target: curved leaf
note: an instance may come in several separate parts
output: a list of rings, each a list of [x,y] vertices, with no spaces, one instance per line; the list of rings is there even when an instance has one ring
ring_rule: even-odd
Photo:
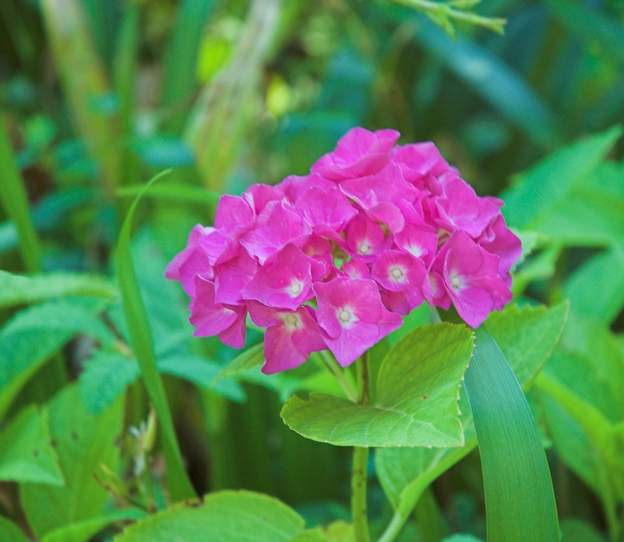
[[[559,529],[556,505],[548,463],[531,410],[519,384],[496,341],[489,333],[482,329],[477,331],[477,344],[475,349],[474,360],[466,374],[465,384],[473,415],[478,440],[484,483],[488,540],[492,542],[517,542],[529,540],[536,542],[557,542],[559,538]]]
[[[182,540],[186,542],[230,542],[234,541],[259,542],[287,542],[304,532],[304,521],[297,513],[276,499],[263,495],[246,491],[225,491],[207,495],[202,502],[174,506],[140,521],[126,529],[123,533],[115,538],[115,542],[170,542],[174,540]]]
[[[281,414],[286,425],[306,438],[341,446],[377,447],[426,446],[463,446],[463,435],[459,417],[458,403],[460,384],[472,351],[472,333],[465,326],[442,323],[417,329],[397,343],[384,358],[377,377],[377,392],[373,404],[362,405],[337,397],[312,393],[308,398],[292,396],[283,407]]]

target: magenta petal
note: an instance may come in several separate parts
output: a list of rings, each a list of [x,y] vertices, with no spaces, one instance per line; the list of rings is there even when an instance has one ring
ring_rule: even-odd
[[[253,278],[257,270],[258,266],[256,262],[242,247],[237,257],[215,267],[215,300],[217,303],[234,304],[238,304],[241,300],[241,293],[244,288]]]
[[[225,194],[219,200],[215,215],[215,227],[220,231],[229,236],[236,238],[252,227],[255,220],[255,215],[254,211],[246,200],[242,197]]]
[[[235,308],[215,303],[214,298],[214,286],[212,282],[196,277],[195,294],[191,301],[190,308],[191,312],[190,321],[195,328],[195,336],[212,336],[217,335],[223,332],[236,322],[239,317],[239,313]]]
[[[242,291],[243,298],[258,301],[268,306],[278,308],[295,309],[310,297],[312,281],[312,268],[311,259],[303,253],[300,249],[293,245],[288,245],[268,259]]]
[[[318,232],[318,228],[321,228],[321,233],[326,230],[330,232],[338,232],[342,231],[349,221],[357,214],[357,210],[351,205],[345,196],[334,187],[331,191],[313,187],[306,191],[298,200],[295,207],[308,224]]]
[[[289,243],[303,245],[311,232],[310,228],[298,214],[287,204],[282,201],[273,201],[268,203],[258,219],[256,227],[245,234],[241,239],[241,243],[247,250],[249,254],[256,257],[262,265],[269,256],[275,253]]]

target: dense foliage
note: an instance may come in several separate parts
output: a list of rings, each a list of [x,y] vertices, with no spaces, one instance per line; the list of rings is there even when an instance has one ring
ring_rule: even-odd
[[[5,0],[0,7],[0,540],[87,541],[329,541],[552,540],[621,542],[624,536],[624,165],[622,157],[624,10],[620,1],[528,0],[375,1],[235,0]],[[378,310],[377,334],[365,345],[359,336],[336,336],[329,317],[317,328],[309,299],[328,315],[345,307],[331,304],[338,294],[360,298],[373,288],[361,311]],[[476,253],[488,271],[477,306],[460,297],[437,300],[421,279],[433,269],[452,295],[458,279],[443,266],[454,247],[458,269]],[[219,261],[206,262],[203,279],[180,271],[198,239],[216,232],[231,240],[219,242]],[[427,157],[452,177],[457,168],[481,198],[458,178],[446,192],[413,166]],[[331,237],[342,249],[339,269],[334,251],[312,261],[302,252],[307,244]],[[329,156],[340,137],[354,127],[394,128],[380,144],[367,131]],[[215,338],[194,338],[185,291],[197,299],[193,324],[243,350],[236,351]],[[254,258],[248,267],[268,269],[254,284],[241,277],[240,246]],[[253,313],[215,324],[215,308],[243,306]],[[283,326],[304,324],[314,330],[301,341],[285,343]],[[405,231],[403,194],[415,190],[409,208],[423,211]],[[418,288],[391,285],[392,270],[417,277]],[[292,272],[290,301],[270,285]],[[363,232],[389,242],[382,260]],[[405,257],[416,244],[432,248],[415,263]],[[350,291],[335,274],[346,273],[362,282]],[[213,284],[216,275],[230,279],[220,293]],[[196,224],[187,250],[171,262]],[[244,222],[248,207],[254,217],[254,229]],[[307,196],[297,192],[303,178]]]

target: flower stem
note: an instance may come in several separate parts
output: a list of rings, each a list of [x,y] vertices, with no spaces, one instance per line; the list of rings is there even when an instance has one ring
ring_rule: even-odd
[[[341,370],[333,356],[327,351],[321,351],[319,354],[323,366],[335,377],[346,396],[350,401],[357,402],[358,399],[357,392],[354,388],[352,381],[346,373],[342,370]]]
[[[351,506],[352,510],[352,519],[354,530],[355,542],[369,542],[370,538],[368,526],[367,511],[367,482],[368,448],[362,447],[355,447],[353,453],[353,460],[351,486],[352,490]],[[358,397],[358,402],[365,405],[368,401],[369,392],[368,379],[368,366],[366,354],[364,354],[357,363]]]

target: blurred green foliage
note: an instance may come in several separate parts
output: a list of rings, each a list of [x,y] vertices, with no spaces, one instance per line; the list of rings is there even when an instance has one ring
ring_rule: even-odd
[[[162,511],[154,521],[164,529],[187,529],[188,515],[207,523],[231,515],[233,497],[283,520],[282,540],[349,540],[347,450],[305,440],[280,422],[280,404],[298,390],[334,394],[336,385],[315,358],[298,370],[270,377],[259,374],[257,349],[222,370],[237,354],[212,340],[192,341],[182,294],[163,278],[164,267],[196,222],[210,224],[216,198],[223,191],[239,192],[252,182],[274,183],[290,173],[302,173],[352,125],[397,128],[405,141],[433,140],[479,192],[502,195],[507,220],[523,237],[526,257],[515,271],[514,293],[519,306],[485,324],[508,359],[528,395],[548,450],[564,541],[620,540],[624,533],[624,173],[620,124],[624,119],[624,4],[618,0],[484,0],[479,6],[456,0],[451,9],[507,21],[504,34],[489,32],[501,23],[470,24],[427,1],[339,0],[3,0],[0,13],[0,269],[0,335],[0,540],[20,540],[22,530],[45,540],[109,540],[123,525],[166,506],[169,494],[162,450],[175,445],[160,405],[154,418],[138,376],[146,354],[155,381],[163,380],[187,470],[198,494],[217,489],[248,489],[273,494],[297,510],[251,494],[220,493],[212,507],[185,509],[178,517]],[[432,450],[382,450],[369,465],[372,532],[378,534],[406,498],[408,522],[402,540],[428,541],[462,531],[446,540],[472,540],[485,535],[484,502],[474,436],[467,432],[467,447],[445,450],[431,461]],[[147,179],[169,166],[175,170],[147,193],[137,214],[141,227],[115,263],[114,248],[128,203]],[[560,308],[532,314],[529,305],[568,300],[571,306],[560,340],[547,362],[563,320],[543,323]],[[128,311],[128,268],[135,271],[146,311]],[[535,346],[505,350],[505,317]],[[121,540],[139,540],[155,524],[138,522]],[[416,314],[408,329],[428,321],[428,315]],[[126,269],[118,283],[112,278],[115,264]],[[167,432],[154,444],[154,425]],[[260,334],[252,330],[249,346],[259,342]]]

